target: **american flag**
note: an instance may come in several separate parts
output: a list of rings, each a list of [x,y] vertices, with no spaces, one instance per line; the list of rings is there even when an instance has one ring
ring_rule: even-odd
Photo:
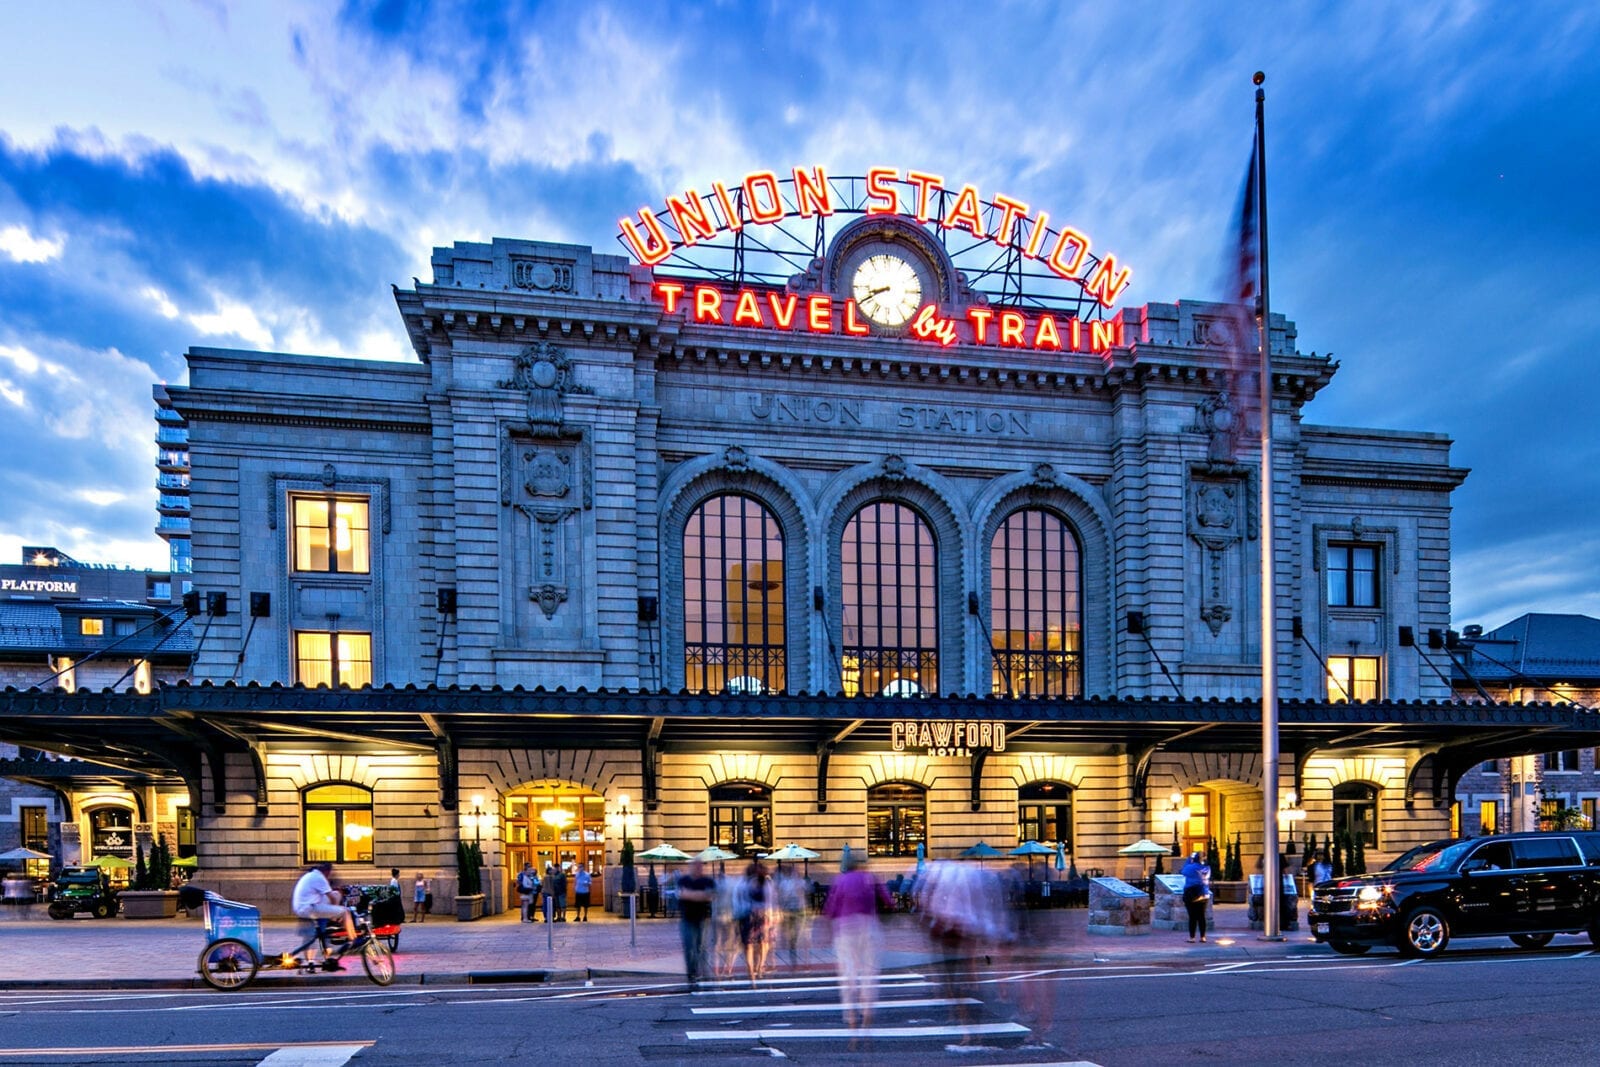
[[[1229,371],[1229,389],[1231,404],[1238,417],[1234,440],[1236,457],[1250,450],[1248,442],[1259,433],[1259,356],[1257,320],[1260,309],[1260,268],[1259,197],[1257,193],[1257,154],[1253,140],[1249,163],[1235,217],[1237,229],[1236,244],[1230,251],[1224,300],[1227,306],[1224,342]]]

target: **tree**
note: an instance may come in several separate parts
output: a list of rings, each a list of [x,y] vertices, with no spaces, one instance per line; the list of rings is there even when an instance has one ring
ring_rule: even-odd
[[[1244,879],[1240,835],[1236,832],[1234,839],[1232,853],[1227,872],[1227,880],[1234,881],[1240,881]]]
[[[151,889],[164,890],[171,888],[172,866],[172,855],[163,833],[158,835],[157,840],[151,851],[150,868]]]
[[[1214,876],[1220,879],[1225,872],[1225,867],[1221,865],[1221,856],[1215,835],[1208,837],[1207,847],[1206,864],[1212,871]]]
[[[131,886],[136,890],[146,890],[152,888],[149,884],[150,878],[145,859],[145,851],[139,843],[135,840],[135,863]]]
[[[1346,836],[1344,830],[1338,830],[1333,836],[1332,843],[1331,860],[1333,868],[1333,877],[1338,878],[1343,878],[1347,872],[1345,861]]]
[[[1304,834],[1302,854],[1302,869],[1306,871],[1310,870],[1315,857],[1315,842],[1314,835],[1308,832]]]
[[[1364,835],[1358,833],[1351,835],[1350,853],[1350,874],[1366,874]]]
[[[458,882],[460,895],[475,895],[481,893],[481,876],[482,856],[478,844],[463,842],[458,843]]]

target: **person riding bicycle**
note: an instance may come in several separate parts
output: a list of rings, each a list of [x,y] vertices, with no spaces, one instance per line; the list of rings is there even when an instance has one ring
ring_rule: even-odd
[[[348,946],[354,946],[356,941],[355,925],[349,909],[341,905],[341,895],[331,887],[328,876],[334,870],[331,862],[324,861],[311,864],[295,885],[292,898],[292,908],[296,916],[310,920],[341,920]]]

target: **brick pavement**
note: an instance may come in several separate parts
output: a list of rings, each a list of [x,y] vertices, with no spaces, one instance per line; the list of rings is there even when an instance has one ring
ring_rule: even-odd
[[[507,980],[516,975],[554,979],[629,975],[669,980],[683,973],[676,920],[640,917],[632,944],[627,921],[596,911],[590,923],[522,924],[514,912],[465,924],[441,915],[403,928],[396,960],[399,982],[449,983]],[[168,986],[196,983],[196,961],[204,942],[199,919],[50,921],[41,905],[0,907],[0,989],[141,984]],[[1097,962],[1161,965],[1197,960],[1236,961],[1325,952],[1301,929],[1280,943],[1264,942],[1248,928],[1244,906],[1217,906],[1217,922],[1209,944],[1189,946],[1183,932],[1156,930],[1145,936],[1115,938],[1088,935],[1084,909],[1063,909],[1028,913],[1033,924],[1026,942],[1015,949],[1012,959],[1029,965],[1060,966]],[[926,966],[938,959],[913,916],[895,915],[886,919],[884,965],[888,969]],[[795,965],[781,953],[775,954],[777,972],[798,968],[832,971],[834,962],[826,921],[815,921]],[[299,924],[285,920],[263,921],[263,948],[272,952],[297,945]],[[312,980],[366,982],[359,973]],[[273,976],[273,982],[289,982],[293,976]]]

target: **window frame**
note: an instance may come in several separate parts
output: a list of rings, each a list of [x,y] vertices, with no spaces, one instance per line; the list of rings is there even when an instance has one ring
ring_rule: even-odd
[[[1574,774],[1579,772],[1581,768],[1580,750],[1576,749],[1548,752],[1541,754],[1541,765],[1543,773],[1566,774]]]
[[[327,780],[308,784],[300,790],[300,816],[303,862],[363,863],[370,864],[374,863],[376,831],[373,799],[375,791],[359,783],[346,780]],[[313,855],[311,847],[311,832],[309,816],[311,812],[332,812],[334,816],[334,856]],[[364,812],[366,816],[366,858],[346,858],[346,841],[351,838],[347,833],[346,812]],[[330,787],[342,787],[359,791],[367,795],[365,804],[346,801],[313,801],[308,799],[315,791]]]
[[[1362,830],[1363,841],[1365,848],[1378,849],[1381,838],[1381,816],[1382,786],[1362,780],[1353,780],[1340,783],[1333,787],[1331,796],[1332,812],[1332,831],[1352,831],[1350,813],[1369,808],[1371,812],[1371,831]],[[1341,791],[1348,792],[1354,789],[1370,791],[1370,796],[1356,797],[1340,796]]]
[[[788,686],[788,658],[787,537],[775,511],[763,501],[747,493],[717,492],[700,501],[686,516],[681,535],[684,684],[689,691],[746,694],[785,692]],[[713,599],[714,586],[725,591],[737,580],[741,597]],[[751,616],[756,617],[759,640],[751,640]],[[760,580],[751,581],[752,566],[760,568]],[[760,528],[756,534],[747,532],[752,521]],[[729,640],[738,630],[744,640]],[[720,629],[721,641],[710,639]],[[737,512],[728,506],[737,500]],[[691,552],[691,538],[698,544]],[[737,524],[738,534],[729,532]]]
[[[1324,600],[1328,608],[1335,610],[1381,610],[1385,604],[1381,584],[1383,545],[1376,542],[1352,540],[1333,540],[1326,545],[1324,560]],[[1370,602],[1360,602],[1358,595],[1358,577],[1362,573],[1370,576]],[[1357,553],[1370,553],[1370,569],[1356,566],[1356,557]],[[1343,555],[1343,564],[1336,564],[1336,553]]]
[[[927,816],[928,788],[920,783],[900,780],[877,783],[868,788],[866,799],[866,835],[868,856],[886,858],[915,857],[917,844],[927,844]],[[882,836],[874,834],[874,815],[885,812],[889,814],[889,832],[886,846]],[[907,830],[905,824],[914,808],[921,833]],[[910,801],[910,794],[916,794],[919,804]],[[881,799],[875,801],[874,794],[879,794]],[[889,791],[896,791],[899,795],[892,795]]]
[[[23,847],[33,849],[40,852],[49,852],[49,808],[44,805],[23,804],[18,807],[19,842]],[[39,828],[35,831],[30,829],[30,822],[36,819]]]
[[[372,523],[373,501],[369,494],[319,493],[296,490],[288,494],[289,532],[289,571],[296,575],[331,575],[368,576],[372,575],[373,533]],[[347,533],[351,538],[351,556],[360,551],[362,560],[351,559],[348,567],[339,566],[341,551],[337,548],[338,532],[338,510],[340,505],[358,505],[363,509],[361,526],[350,523]],[[323,504],[326,508],[326,522],[321,526],[301,519],[301,504]],[[301,541],[304,534],[320,529],[327,539],[320,547]],[[311,566],[312,554],[319,551],[327,554],[327,565],[323,567]],[[302,566],[302,547],[304,543],[307,558],[306,565]],[[361,548],[355,547],[358,540]]]
[[[938,692],[941,667],[940,545],[932,521],[916,508],[900,500],[877,498],[860,505],[844,523],[837,547],[840,590],[840,686],[846,696],[913,695]],[[911,571],[910,583],[884,581],[884,570]],[[909,548],[910,562],[902,562],[902,548]],[[895,537],[885,541],[884,529],[895,530]],[[862,536],[869,521],[875,536]],[[910,626],[903,625],[908,613],[917,620]]]
[[[1385,690],[1385,657],[1381,655],[1331,655],[1326,658],[1325,687],[1328,701],[1366,702],[1383,699]],[[1371,695],[1362,695],[1359,687],[1369,683],[1357,681],[1353,676],[1357,663],[1370,663],[1374,665],[1374,678],[1370,681]],[[1336,664],[1344,664],[1344,673],[1342,677],[1336,669]]]
[[[372,633],[364,631],[342,630],[337,631],[317,630],[294,630],[292,646],[295,681],[310,688],[326,686],[331,689],[367,687],[373,685],[373,658]],[[347,661],[339,658],[340,639],[364,639],[366,643],[366,658],[352,657]],[[324,660],[306,656],[303,652],[302,639],[321,637],[328,638],[328,658]],[[308,661],[324,665],[328,681],[307,681],[304,665]],[[347,669],[354,670],[364,663],[366,671],[366,681],[352,681],[342,677]]]
[[[707,787],[708,805],[709,842],[737,853],[742,857],[753,858],[758,852],[770,852],[773,847],[773,789],[763,783],[743,780],[731,780]],[[724,826],[732,829],[725,842],[719,832]],[[731,813],[731,817],[719,817],[719,813]],[[748,827],[750,839],[745,841],[745,832]]]
[[[992,693],[1019,696],[1079,697],[1083,694],[1084,578],[1082,542],[1075,527],[1055,509],[1031,505],[1012,509],[997,523],[988,547],[989,616],[988,639]],[[1052,570],[1047,562],[1053,552],[1061,555],[1061,566]],[[1053,626],[1059,626],[1056,650],[1048,647]],[[1012,646],[1012,636],[1021,633],[1022,647]],[[1052,598],[1060,598],[1055,610],[1046,606]]]
[[[1018,841],[1034,840],[1062,845],[1068,854],[1073,852],[1074,788],[1068,784],[1054,780],[1036,780],[1018,786],[1017,805]],[[1046,824],[1045,810],[1055,808],[1054,815],[1050,817],[1059,832],[1056,837],[1043,837]],[[1051,790],[1060,790],[1059,797],[1042,795]]]

